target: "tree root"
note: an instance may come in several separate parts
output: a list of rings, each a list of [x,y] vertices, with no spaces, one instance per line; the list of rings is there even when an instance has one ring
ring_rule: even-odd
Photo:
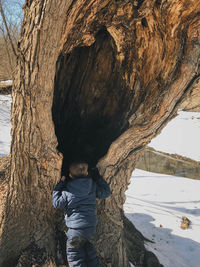
[[[152,242],[143,236],[128,219],[124,216],[123,221],[124,219],[124,232],[126,243],[129,261],[133,263],[136,267],[160,267],[164,266],[160,264],[156,256],[151,252],[146,250],[145,246],[144,245],[144,241],[151,242]]]

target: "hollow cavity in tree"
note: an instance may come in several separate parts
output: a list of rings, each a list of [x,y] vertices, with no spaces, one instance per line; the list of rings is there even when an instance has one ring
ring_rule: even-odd
[[[57,61],[57,67],[55,81],[53,106],[52,110],[55,127],[55,131],[58,139],[58,150],[64,154],[64,163],[63,169],[65,170],[70,161],[77,160],[87,160],[91,165],[95,165],[101,157],[105,155],[111,143],[129,126],[126,117],[133,111],[129,108],[132,104],[134,91],[130,91],[126,86],[125,82],[120,75],[120,66],[116,59],[116,49],[114,41],[106,29],[102,29],[96,36],[96,40],[94,44],[89,47],[79,47],[74,49],[71,54],[64,55],[60,55]]]

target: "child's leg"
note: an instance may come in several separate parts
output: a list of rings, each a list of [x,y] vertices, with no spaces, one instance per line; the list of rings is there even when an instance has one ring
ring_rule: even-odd
[[[96,227],[89,227],[91,228],[87,228],[83,229],[82,235],[87,239],[87,242],[85,244],[85,249],[86,259],[87,267],[99,267],[99,262],[97,256],[96,250],[93,244],[94,242],[96,231]]]
[[[84,246],[87,241],[85,238],[80,236],[79,231],[76,231],[76,229],[69,229],[67,234],[68,238],[67,243],[67,256],[68,262],[70,267],[87,267],[86,262],[86,255]]]
[[[88,241],[88,243],[87,241],[85,245],[86,255],[86,262],[88,267],[98,267],[100,266],[99,263],[96,252],[96,250],[92,243]]]

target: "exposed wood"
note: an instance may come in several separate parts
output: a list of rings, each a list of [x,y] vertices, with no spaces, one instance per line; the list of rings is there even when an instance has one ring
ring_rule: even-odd
[[[7,197],[8,188],[10,173],[10,156],[5,156],[7,157],[0,157],[0,237],[2,234],[2,223],[5,215],[6,199],[7,201],[6,195]]]
[[[0,249],[0,266],[26,266],[28,258],[29,265],[56,266],[63,264],[64,249],[60,226],[63,217],[54,211],[51,204],[51,191],[60,176],[62,158],[57,149],[64,154],[63,171],[66,171],[69,162],[81,156],[87,159],[92,166],[97,163],[101,173],[110,184],[112,189],[112,197],[99,203],[99,221],[97,233],[97,246],[102,266],[129,266],[129,253],[126,244],[127,240],[124,232],[123,205],[130,176],[137,160],[138,154],[144,146],[150,142],[174,115],[182,100],[190,91],[199,76],[200,40],[199,36],[200,22],[199,18],[200,6],[198,2],[193,0],[171,1],[107,1],[82,0],[76,1],[46,0],[42,1],[26,0],[24,8],[25,12],[19,44],[17,67],[13,87],[11,164],[11,173],[7,205],[3,222]],[[145,266],[145,259],[135,256],[136,266]]]
[[[193,85],[192,88],[188,93],[186,97],[183,101],[180,107],[182,109],[185,111],[196,112],[200,112],[200,79],[199,77]]]

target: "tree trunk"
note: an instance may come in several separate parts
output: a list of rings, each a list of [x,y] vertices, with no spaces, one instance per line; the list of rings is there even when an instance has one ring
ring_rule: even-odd
[[[196,112],[200,112],[200,79],[199,77],[193,85],[191,90],[189,94],[188,95],[184,100],[181,105],[180,108],[185,111]]]
[[[100,201],[98,207],[99,222],[97,232],[97,247],[102,266],[129,266],[129,258],[138,266],[159,266],[158,262],[152,265],[145,258],[144,249],[141,245],[141,257],[136,256],[132,260],[125,230],[123,207],[127,187],[139,153],[146,144],[159,133],[176,112],[179,105],[199,76],[200,38],[199,2],[190,0],[175,1],[149,0],[142,1],[46,0],[41,1],[26,0],[20,40],[18,46],[18,59],[13,88],[12,119],[11,170],[6,207],[1,225],[0,267],[13,266],[62,266],[65,257],[62,219],[62,213],[54,211],[51,202],[51,192],[60,176],[61,171],[62,153],[64,160],[61,172],[65,172],[71,160],[84,159],[92,165],[98,164],[101,173],[111,186],[112,196],[104,201]]]

